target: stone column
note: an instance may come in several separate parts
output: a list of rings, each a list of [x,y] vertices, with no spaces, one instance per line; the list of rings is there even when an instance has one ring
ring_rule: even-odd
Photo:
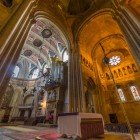
[[[128,43],[133,56],[139,65],[140,65],[140,40],[139,35],[140,37],[140,32],[137,21],[133,19],[129,10],[128,10],[123,6],[119,5],[115,5],[115,12],[114,16],[118,23]]]
[[[1,90],[0,103],[6,88],[11,76],[14,69],[16,63],[18,59],[24,43],[29,31],[33,22],[33,13],[36,2],[36,0],[30,0],[32,1],[24,0],[19,7],[17,11],[4,27],[1,31],[2,35],[0,35],[0,47],[1,45],[0,54],[0,76],[0,92]]]
[[[83,90],[82,79],[82,75],[80,59],[80,54],[78,46],[78,44],[79,43],[75,42],[74,49],[72,50],[70,50],[69,57],[69,63],[68,80],[68,86],[69,100],[70,104],[69,109],[70,112],[82,112],[82,100]]]

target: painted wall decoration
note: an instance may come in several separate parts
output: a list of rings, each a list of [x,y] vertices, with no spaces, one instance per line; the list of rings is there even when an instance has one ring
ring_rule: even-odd
[[[81,63],[92,71],[93,71],[93,66],[91,62],[87,60],[84,56],[81,55]]]
[[[138,71],[135,64],[132,64],[132,69],[135,73],[136,72]]]
[[[25,50],[24,53],[25,56],[31,56],[32,55],[32,51],[30,50]]]
[[[33,41],[33,45],[37,47],[39,47],[43,44],[41,40],[40,39],[36,39]]]
[[[115,78],[118,78],[118,74],[114,69],[113,73],[115,74],[113,74]]]
[[[118,74],[121,78],[123,75],[123,74],[121,70],[119,68],[118,70]]]
[[[128,74],[127,73],[127,71],[125,67],[123,67],[122,70],[124,75]]]
[[[49,38],[52,34],[51,30],[49,29],[44,29],[41,33],[44,39],[45,38]]]
[[[129,67],[131,66],[127,66],[127,70],[129,74],[133,73],[132,68]]]
[[[138,70],[135,64],[134,63],[126,66],[112,71],[112,73],[114,77],[114,78],[118,78],[129,75],[129,74],[133,74],[137,72],[138,72]],[[105,75],[106,79],[109,80],[111,79],[111,77],[109,72],[106,72]]]

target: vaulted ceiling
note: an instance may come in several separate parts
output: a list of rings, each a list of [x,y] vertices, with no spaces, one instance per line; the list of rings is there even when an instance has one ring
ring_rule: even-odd
[[[94,49],[94,46],[95,48],[97,43],[98,43],[105,38],[106,38],[112,35],[119,34],[121,33],[119,27],[116,22],[113,18],[112,15],[108,14],[100,14],[99,16],[93,17],[88,23],[84,25],[79,34],[79,45],[82,52],[83,53],[84,53],[90,60]],[[113,48],[115,45],[112,46],[112,47]],[[104,47],[107,48],[107,46]],[[112,44],[114,44],[113,42]]]
[[[39,19],[31,28],[28,35],[23,47],[20,57],[20,58],[18,62],[20,62],[21,59],[25,59],[28,60],[28,61],[41,69],[44,65],[45,64],[47,64],[49,67],[51,62],[51,57],[55,57],[60,60],[62,60],[62,56],[63,52],[67,47],[67,43],[65,38],[64,36],[57,26],[55,26],[52,22],[47,20],[48,19]]]
[[[129,65],[130,63],[134,63],[134,60],[130,52],[129,47],[117,22],[113,17],[111,13],[106,12],[102,12],[95,16],[94,16],[90,19],[82,26],[80,31],[79,32],[79,45],[82,56],[88,60],[88,62],[98,69],[100,74],[104,74],[105,71],[108,71],[108,68],[106,64],[109,63],[112,69],[118,68],[119,67],[124,65],[122,64]],[[94,72],[90,71],[89,72],[89,67],[83,67],[83,72],[84,70],[85,75],[92,76],[90,75]],[[111,65],[111,58],[113,63]],[[105,63],[105,59],[106,57],[106,61]],[[116,62],[117,60],[118,58],[118,62]]]
[[[92,7],[96,9],[96,8],[100,7],[100,6],[105,4],[105,3],[109,1],[107,0],[97,0],[99,1],[95,0],[53,0],[57,5],[57,6],[65,12],[70,15],[77,15],[82,14],[88,10]]]

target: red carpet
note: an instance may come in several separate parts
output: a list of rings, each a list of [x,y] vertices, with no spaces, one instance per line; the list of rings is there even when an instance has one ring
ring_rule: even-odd
[[[41,138],[44,140],[56,140],[61,136],[57,133],[49,133],[51,134],[47,134],[39,136]]]
[[[16,140],[32,140],[36,138],[37,137],[43,138],[41,139],[44,140],[58,140],[59,135],[58,134],[58,133],[51,130],[52,131],[45,130],[44,131],[40,131],[26,132],[17,132],[19,133],[15,132],[4,134],[5,135]]]

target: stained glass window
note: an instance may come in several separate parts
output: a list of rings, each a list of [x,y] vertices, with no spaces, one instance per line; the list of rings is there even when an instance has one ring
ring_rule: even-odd
[[[140,96],[136,87],[137,86],[130,86],[130,89],[135,100],[140,100]]]
[[[13,77],[18,77],[19,72],[20,68],[17,66],[16,66],[13,73]]]
[[[46,63],[43,68],[43,73],[46,73],[48,69],[48,65]]]
[[[121,60],[122,59],[118,56],[113,56],[109,59],[109,63],[111,66],[115,66],[119,64]]]
[[[37,78],[39,73],[39,69],[35,69],[32,76],[33,79]]]
[[[63,54],[63,62],[69,61],[68,60],[68,54],[66,50]]]
[[[118,91],[121,101],[125,102],[126,100],[122,89],[120,88],[119,87]]]

